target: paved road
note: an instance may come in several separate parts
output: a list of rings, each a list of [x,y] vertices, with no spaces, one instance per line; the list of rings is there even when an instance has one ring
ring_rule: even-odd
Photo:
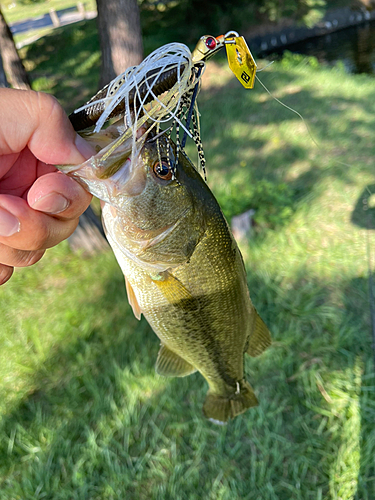
[[[13,34],[13,35],[27,32],[29,31],[47,27],[52,27],[53,24],[49,13],[42,16],[28,19],[11,24],[10,28]],[[76,6],[71,8],[62,10],[56,12],[58,16],[61,25],[64,25],[72,23],[77,22],[84,19],[91,19],[96,17],[96,12],[86,12],[84,16],[76,10]]]

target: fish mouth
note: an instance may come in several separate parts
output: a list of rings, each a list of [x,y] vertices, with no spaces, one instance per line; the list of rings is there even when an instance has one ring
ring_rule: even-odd
[[[116,174],[121,168],[124,163],[128,159],[141,149],[144,141],[144,137],[147,131],[146,127],[141,127],[137,132],[136,137],[132,137],[130,128],[125,129],[120,121],[97,133],[81,133],[85,140],[91,144],[98,152],[83,163],[79,165],[60,165],[56,168],[67,174],[73,174],[79,171],[82,176],[88,169],[99,179],[106,179]]]
[[[138,194],[145,188],[141,173],[144,169],[138,168],[142,159],[140,153],[149,135],[148,127],[143,126],[138,130],[136,136],[131,135],[131,129],[126,129],[118,124],[114,124],[103,131],[85,135],[85,139],[93,145],[96,149],[100,149],[98,153],[79,165],[58,165],[57,168],[64,173],[74,178],[92,194],[104,201],[109,202],[114,205],[113,200],[120,192],[128,196]]]

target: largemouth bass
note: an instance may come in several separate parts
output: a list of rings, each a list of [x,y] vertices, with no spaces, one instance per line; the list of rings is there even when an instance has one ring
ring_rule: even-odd
[[[155,138],[155,133],[142,130],[138,154],[131,157],[132,143],[130,139],[108,156],[108,147],[80,166],[58,167],[79,180],[93,194],[105,202],[102,214],[106,234],[125,277],[128,298],[137,319],[143,314],[162,343],[156,362],[156,372],[163,376],[184,377],[198,370],[208,382],[209,388],[203,408],[206,417],[218,422],[225,422],[258,403],[252,387],[244,378],[244,353],[257,357],[271,344],[270,333],[250,300],[243,259],[216,200],[206,183],[185,154],[180,153],[177,164],[175,157],[176,147],[165,134]],[[87,138],[101,147],[121,134],[121,127],[113,127]]]

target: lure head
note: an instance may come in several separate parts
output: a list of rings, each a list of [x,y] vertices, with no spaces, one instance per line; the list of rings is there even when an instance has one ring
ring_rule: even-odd
[[[201,37],[197,44],[192,53],[192,60],[193,64],[206,61],[207,59],[211,57],[223,47],[225,43],[225,37],[222,35],[215,37],[208,35],[206,35]]]

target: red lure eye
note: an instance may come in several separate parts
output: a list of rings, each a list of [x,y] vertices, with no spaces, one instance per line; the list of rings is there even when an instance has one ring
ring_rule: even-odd
[[[214,50],[216,47],[217,43],[214,37],[208,37],[205,42],[206,46],[211,50]]]

